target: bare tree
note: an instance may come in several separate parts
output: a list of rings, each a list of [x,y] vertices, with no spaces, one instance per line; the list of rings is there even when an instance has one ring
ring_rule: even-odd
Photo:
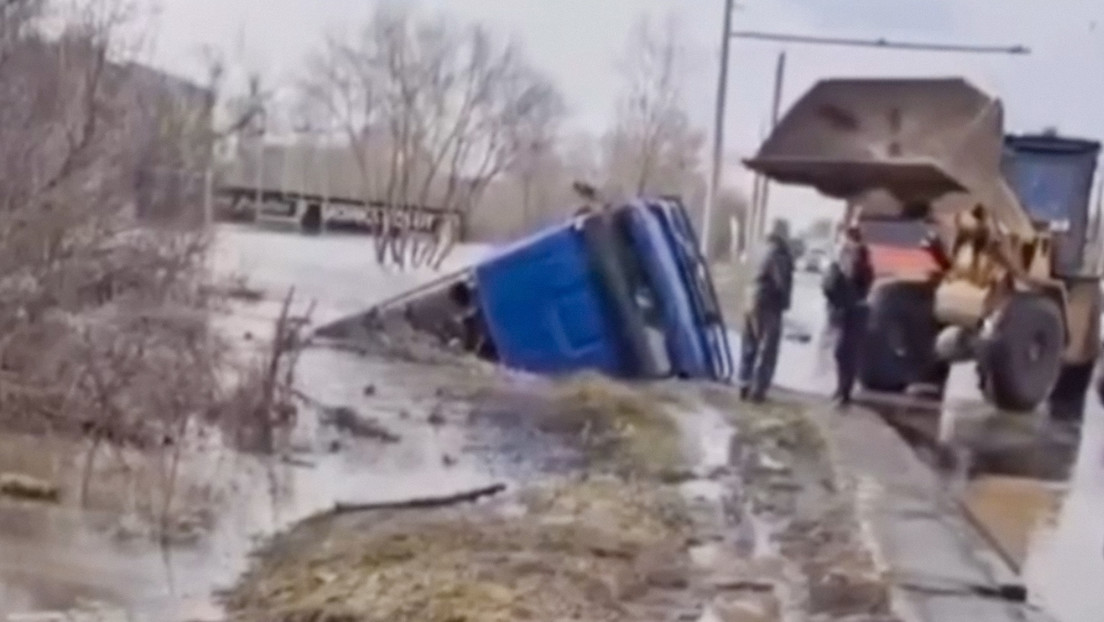
[[[614,127],[604,138],[605,164],[607,181],[616,191],[640,194],[656,193],[686,195],[700,185],[699,157],[705,136],[691,124],[682,102],[682,76],[686,69],[683,62],[684,55],[677,23],[671,18],[658,27],[646,18],[642,18],[633,30],[623,68],[625,84]]]
[[[558,92],[551,83],[529,65],[515,45],[497,43],[483,26],[461,26],[446,17],[424,18],[391,6],[379,9],[357,38],[346,40],[331,37],[310,62],[309,78],[304,81],[304,94],[322,106],[342,128],[361,169],[361,191],[369,201],[384,201],[388,208],[377,239],[377,260],[401,265],[429,258],[438,265],[447,253],[450,242],[422,248],[410,236],[413,209],[431,206],[462,217],[478,204],[490,184],[548,138],[564,110]]]

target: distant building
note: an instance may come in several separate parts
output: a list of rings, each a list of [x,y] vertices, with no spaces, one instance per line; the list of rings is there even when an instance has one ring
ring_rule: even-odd
[[[212,112],[214,95],[211,90],[188,80],[142,64],[131,62],[111,66],[109,72],[114,94],[123,100],[123,109],[127,110],[135,142],[135,212],[140,219],[155,222],[192,223],[202,221],[205,202],[206,176],[213,154]]]

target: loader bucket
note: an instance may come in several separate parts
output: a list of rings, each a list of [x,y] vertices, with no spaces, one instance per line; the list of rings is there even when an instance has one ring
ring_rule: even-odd
[[[961,78],[933,79],[827,79],[816,84],[787,111],[754,157],[744,162],[748,167],[780,183],[811,186],[827,196],[856,202],[863,196],[884,191],[893,197],[903,213],[921,203],[938,211],[955,212],[983,201],[1007,227],[1027,234],[1031,231],[1030,222],[1001,175],[1003,117],[1001,103]]]

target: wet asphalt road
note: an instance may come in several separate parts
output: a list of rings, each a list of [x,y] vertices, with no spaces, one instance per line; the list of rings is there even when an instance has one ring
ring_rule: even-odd
[[[1059,489],[1057,511],[1045,517],[1031,535],[1022,573],[1031,600],[1059,622],[1098,622],[1104,618],[1104,408],[1093,391],[1087,400],[1085,415],[1080,425],[1049,421],[1044,414],[1018,415],[999,413],[982,401],[971,364],[961,364],[953,368],[943,404],[921,403],[870,395],[860,400],[880,414],[936,466],[932,448],[941,444],[958,458],[956,466],[943,465],[950,492],[962,491],[967,468],[970,477],[1007,476],[1053,483],[1046,487]],[[826,317],[816,275],[800,274],[789,322],[810,335],[808,343],[791,338],[783,342],[776,383],[786,389],[829,396],[834,382],[830,352],[818,346]],[[1023,508],[1008,507],[1009,515]]]

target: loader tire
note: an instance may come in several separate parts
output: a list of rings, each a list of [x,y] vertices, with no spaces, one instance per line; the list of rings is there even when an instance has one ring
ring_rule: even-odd
[[[939,330],[933,314],[934,292],[930,285],[908,282],[888,282],[876,286],[868,300],[870,310],[860,367],[860,381],[866,389],[885,392],[902,392],[911,384],[921,380],[931,369],[934,362],[934,342]]]
[[[1033,410],[1048,397],[1058,381],[1061,370],[1061,356],[1065,346],[1063,320],[1058,304],[1044,296],[1035,294],[1019,294],[1014,296],[1001,308],[983,336],[979,362],[983,390],[992,403],[1001,409],[1020,412]]]
[[[1068,365],[1063,367],[1048,400],[1048,407],[1050,415],[1053,419],[1066,420],[1073,420],[1082,418],[1084,411],[1087,395],[1095,366],[1094,362]]]

